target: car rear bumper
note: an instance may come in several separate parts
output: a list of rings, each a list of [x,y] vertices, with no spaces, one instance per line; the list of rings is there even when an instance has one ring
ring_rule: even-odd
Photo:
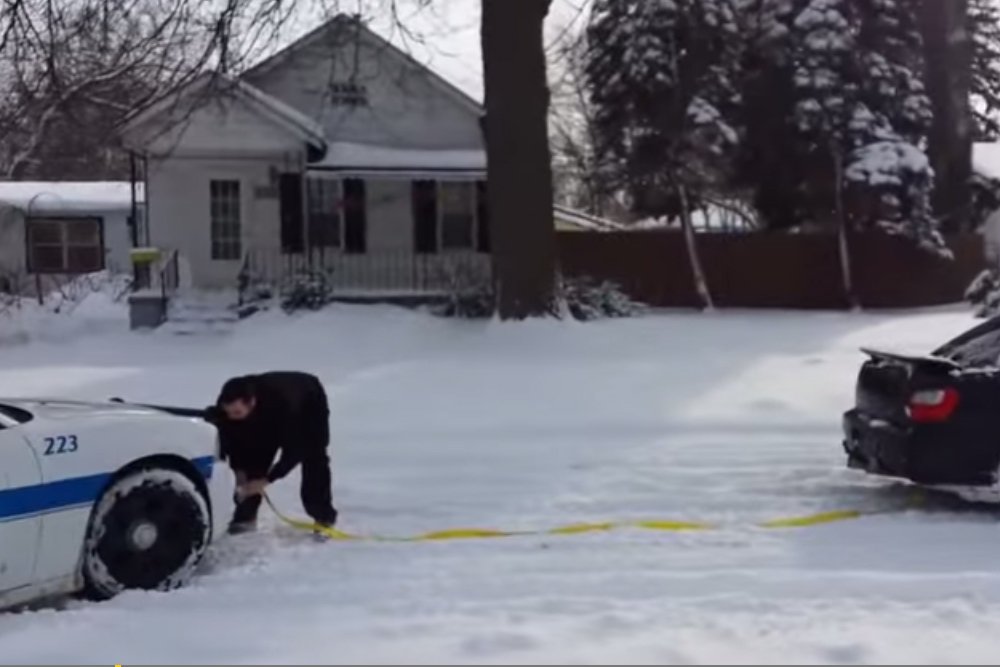
[[[920,484],[943,485],[987,486],[995,483],[995,470],[985,468],[977,462],[978,457],[963,455],[963,448],[969,444],[947,438],[945,434],[904,427],[873,418],[854,408],[843,415],[844,449],[848,456],[848,466],[873,474],[906,479]]]

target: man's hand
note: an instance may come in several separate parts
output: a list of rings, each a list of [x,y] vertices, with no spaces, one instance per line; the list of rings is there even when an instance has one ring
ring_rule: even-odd
[[[266,489],[269,483],[266,479],[255,479],[240,485],[237,490],[237,495],[241,501],[250,497],[262,495]]]

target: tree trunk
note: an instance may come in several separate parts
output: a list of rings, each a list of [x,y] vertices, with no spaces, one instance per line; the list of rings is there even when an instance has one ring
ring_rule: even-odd
[[[714,308],[714,304],[698,251],[695,231],[693,227],[693,223],[686,188],[682,186],[678,190],[681,206],[681,220],[694,284],[704,309],[710,310]]]
[[[921,22],[926,64],[925,85],[931,100],[934,118],[929,139],[929,156],[936,175],[934,202],[935,215],[942,221],[942,231],[955,232],[967,229],[971,221],[972,197],[971,191],[973,126],[970,99],[972,68],[972,44],[968,27],[968,0],[921,0]]]
[[[848,238],[848,223],[844,201],[844,169],[843,158],[838,147],[834,144],[831,149],[833,159],[835,186],[835,208],[838,226],[838,248],[843,284],[843,289],[846,300],[851,309],[858,309],[860,305],[854,287],[853,277]]]
[[[486,108],[487,112],[485,123],[488,160],[488,190],[494,274],[500,319],[521,319],[533,316],[545,316],[554,313],[556,251],[553,212],[553,183],[548,134],[549,89],[547,83],[543,28],[551,0],[482,0],[482,24],[481,29]]]

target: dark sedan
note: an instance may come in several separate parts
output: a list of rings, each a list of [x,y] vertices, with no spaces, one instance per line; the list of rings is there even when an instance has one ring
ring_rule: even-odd
[[[972,491],[997,485],[1000,465],[1000,321],[999,317],[982,323],[927,355],[910,355],[864,349],[869,358],[862,365],[856,387],[856,405],[843,417],[844,441],[849,467],[864,470],[872,474],[905,479],[923,485],[965,487]]]

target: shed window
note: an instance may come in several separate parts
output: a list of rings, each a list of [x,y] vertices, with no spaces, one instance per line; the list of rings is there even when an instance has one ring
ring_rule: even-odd
[[[30,217],[26,220],[28,254],[29,267],[33,273],[81,274],[104,270],[104,254],[101,218],[70,218]]]

